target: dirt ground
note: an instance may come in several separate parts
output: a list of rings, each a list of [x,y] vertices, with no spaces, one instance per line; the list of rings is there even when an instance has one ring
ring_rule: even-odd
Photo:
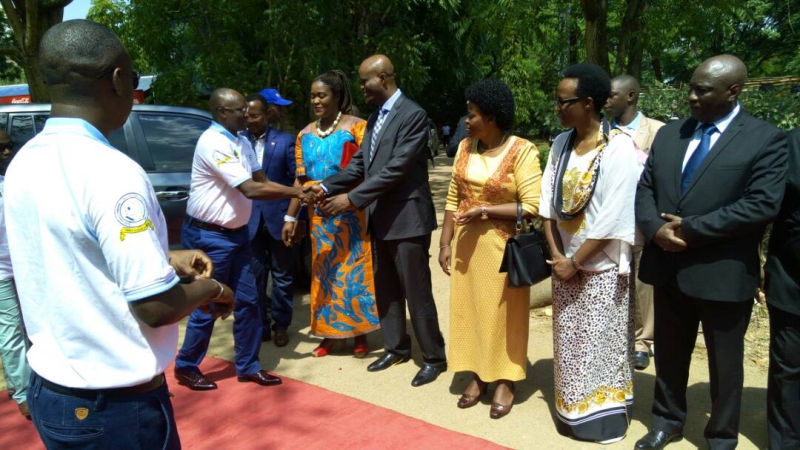
[[[317,359],[309,357],[318,340],[309,336],[309,303],[307,290],[295,293],[293,324],[290,328],[290,344],[280,349],[269,342],[262,345],[261,360],[264,369],[391,409],[448,429],[483,438],[507,447],[521,449],[580,449],[607,448],[598,444],[579,442],[560,436],[555,430],[551,320],[543,309],[531,311],[527,380],[517,384],[515,406],[509,415],[498,421],[488,418],[492,391],[475,407],[465,410],[456,408],[457,399],[469,380],[468,374],[446,372],[436,382],[415,389],[409,384],[421,364],[421,356],[415,346],[413,361],[378,373],[367,373],[366,366],[381,354],[382,339],[380,331],[367,336],[372,351],[365,360],[353,359],[351,341],[328,357]],[[747,337],[747,352],[739,449],[762,449],[766,447],[766,380],[768,329],[766,309],[757,307]],[[704,447],[703,430],[710,411],[708,372],[703,346],[698,345],[691,369],[688,392],[689,411],[683,440],[667,447],[674,450]],[[651,424],[650,410],[653,398],[654,368],[652,364],[648,369],[636,372],[634,381],[635,401],[628,436],[620,442],[606,447],[610,449],[630,449]],[[434,254],[430,262],[441,327],[447,341],[449,327],[449,279],[439,268]],[[432,186],[440,223],[453,160],[439,155],[431,172]],[[231,319],[218,322],[208,354],[229,360],[233,358]],[[172,390],[179,396],[182,388],[173,384]],[[437,244],[440,233],[436,230],[432,242]]]

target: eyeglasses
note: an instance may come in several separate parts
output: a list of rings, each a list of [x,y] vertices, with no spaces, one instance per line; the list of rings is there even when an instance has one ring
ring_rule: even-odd
[[[101,79],[105,77],[113,74],[117,67],[111,67],[99,73],[94,79]],[[132,71],[132,75],[133,89],[135,90],[139,87],[140,76],[137,71]]]
[[[219,109],[235,112],[242,114],[247,114],[248,109],[247,107],[237,108],[220,107]]]
[[[573,98],[563,99],[557,98],[555,99],[555,103],[557,107],[562,107],[565,105],[571,104],[577,101],[582,99],[586,97],[571,97]]]

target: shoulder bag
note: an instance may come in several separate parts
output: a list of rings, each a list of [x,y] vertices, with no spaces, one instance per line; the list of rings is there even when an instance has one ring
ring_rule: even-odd
[[[523,232],[522,204],[517,202],[517,211],[516,235],[508,239],[499,272],[508,272],[508,287],[528,287],[545,279],[551,275],[551,267],[546,261],[550,256],[545,237],[531,225],[528,232]]]

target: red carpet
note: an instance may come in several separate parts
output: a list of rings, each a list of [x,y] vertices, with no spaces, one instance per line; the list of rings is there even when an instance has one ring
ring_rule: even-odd
[[[205,392],[195,392],[178,385],[170,378],[181,441],[185,449],[332,449],[480,449],[504,448],[487,441],[445,429],[384,408],[299,381],[283,377],[283,385],[279,387],[258,387],[251,383],[238,383],[232,362],[207,357],[201,368],[208,377],[218,383],[220,390]],[[2,391],[0,397],[0,449],[43,449],[34,427],[19,414],[16,406]]]

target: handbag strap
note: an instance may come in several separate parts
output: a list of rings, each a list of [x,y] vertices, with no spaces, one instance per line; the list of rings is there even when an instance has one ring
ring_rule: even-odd
[[[521,233],[523,228],[522,215],[522,204],[521,202],[517,202],[517,219],[515,229],[516,229],[516,233],[517,235]]]

